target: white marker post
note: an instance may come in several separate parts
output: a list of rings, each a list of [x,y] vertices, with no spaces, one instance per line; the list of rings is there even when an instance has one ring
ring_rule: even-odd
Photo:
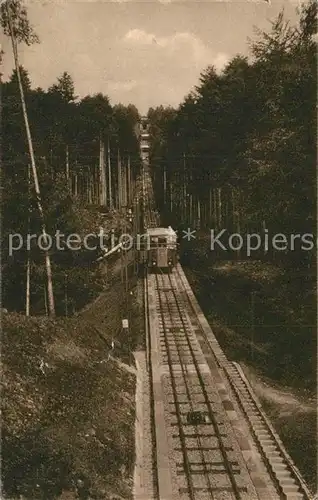
[[[128,319],[122,319],[122,327],[125,332],[128,333],[129,325]],[[130,342],[128,343],[129,353],[129,364],[131,364],[131,360],[130,347]]]

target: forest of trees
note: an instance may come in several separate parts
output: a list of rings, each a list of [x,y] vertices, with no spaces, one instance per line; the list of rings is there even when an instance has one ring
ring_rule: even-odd
[[[140,116],[134,106],[110,105],[108,97],[101,94],[86,97],[80,100],[76,99],[73,81],[67,71],[46,91],[40,88],[32,89],[27,69],[20,68],[31,130],[41,192],[47,232],[53,236],[58,229],[65,234],[87,234],[98,231],[103,219],[100,213],[126,206],[131,202],[132,187],[138,170],[140,161],[138,140],[135,129]],[[5,307],[23,310],[25,306],[25,288],[28,257],[31,262],[33,311],[44,312],[45,295],[42,290],[45,285],[42,253],[34,242],[30,253],[24,248],[8,256],[8,234],[20,233],[26,242],[26,234],[40,234],[40,222],[36,204],[36,197],[30,177],[30,162],[20,101],[16,69],[7,82],[3,84],[3,182],[4,188],[2,199],[3,229],[2,235],[3,251],[3,303]],[[96,259],[97,253],[92,251],[64,252],[52,250],[55,293],[60,304],[57,310],[63,312],[65,308],[63,301],[65,273],[68,277],[69,296],[84,283],[85,271],[79,275],[76,269],[79,264],[87,267]]]
[[[251,59],[237,55],[219,75],[212,66],[202,72],[199,83],[184,100],[177,110],[161,107],[149,110],[151,142],[151,156],[157,200],[163,213],[170,213],[171,222],[240,232],[262,232],[265,228],[271,233],[312,233],[315,225],[316,115],[316,43],[313,39],[316,29],[316,3],[312,1],[301,9],[298,27],[290,27],[281,13],[274,22],[270,33],[258,33],[258,38],[251,42]],[[7,82],[2,84],[3,108],[3,186],[2,207],[3,303],[6,308],[25,309],[25,286],[27,273],[31,273],[34,311],[43,311],[45,306],[45,276],[43,254],[36,247],[27,252],[24,248],[8,256],[8,234],[40,233],[44,222],[48,233],[53,235],[57,229],[64,233],[96,232],[101,222],[100,210],[119,209],[130,204],[134,180],[140,165],[140,159],[136,125],[140,117],[135,106],[111,105],[108,97],[102,94],[77,99],[72,78],[66,70],[47,90],[32,87],[27,70],[18,64]],[[77,264],[89,265],[97,256],[91,252],[52,252],[50,253],[62,312],[66,275],[72,276],[74,290],[84,283],[75,271]],[[1,7],[1,21],[7,35],[13,34],[15,48],[21,41],[30,44],[38,41],[18,0],[10,3],[14,29],[10,29],[6,7]],[[19,77],[23,88],[39,182],[45,222],[38,210],[39,197],[34,189],[28,144],[21,104]],[[293,259],[307,265],[312,256],[309,252],[293,252]]]
[[[219,75],[212,66],[202,72],[199,82],[177,109],[159,107],[149,110],[151,145],[151,162],[159,205],[177,227],[181,220],[183,226],[223,229],[240,233],[255,232],[261,233],[265,228],[271,233],[313,233],[315,226],[316,202],[316,57],[316,27],[317,4],[313,0],[300,9],[298,26],[292,28],[284,18],[283,12],[273,21],[270,32],[257,32],[254,40],[250,41],[251,59],[236,55]],[[302,265],[313,257],[309,253],[296,251],[291,258]]]
[[[49,247],[51,237],[53,242],[57,230],[63,235],[75,234],[81,237],[93,233],[97,236],[101,227],[107,230],[122,211],[131,204],[135,181],[140,165],[139,144],[136,125],[140,119],[138,111],[134,105],[111,105],[108,96],[101,93],[79,99],[75,94],[74,82],[67,70],[46,90],[32,87],[27,69],[20,65],[19,47],[22,43],[29,46],[40,41],[29,21],[27,11],[21,0],[7,0],[0,5],[0,23],[3,31],[11,40],[15,68],[8,81],[2,84],[2,121],[3,125],[2,172],[3,192],[1,202],[3,220],[2,231],[2,299],[4,307],[14,311],[25,311],[26,315],[35,314],[66,314],[84,306],[100,289],[96,258],[99,252],[85,249],[83,245],[76,251],[58,250],[55,243]],[[10,240],[23,241],[21,248],[10,253]],[[42,236],[41,249],[34,239],[29,245],[27,235]]]
[[[39,88],[33,90],[26,70],[22,66],[20,70],[26,95],[26,102],[32,129],[33,142],[36,159],[41,165],[41,171],[46,171],[54,182],[58,176],[62,175],[68,180],[70,191],[73,195],[81,197],[82,202],[110,207],[119,207],[118,190],[118,158],[125,167],[129,162],[133,173],[139,165],[138,139],[135,133],[135,126],[139,119],[138,110],[132,105],[126,106],[120,105],[111,106],[108,98],[101,93],[78,100],[74,94],[74,86],[71,76],[66,72],[46,91]],[[19,161],[26,180],[28,176],[25,167],[29,161],[23,122],[19,99],[16,71],[14,71],[9,81],[3,84],[3,95],[4,107],[3,111],[4,129],[4,174],[10,176],[13,166]],[[103,164],[108,163],[108,156],[111,163],[111,179],[109,192],[107,167],[105,172],[106,188],[106,198],[101,191],[100,160],[101,152],[105,154]]]
[[[140,164],[139,145],[136,126],[140,118],[135,105],[111,105],[108,97],[101,93],[79,99],[75,94],[74,82],[67,70],[46,90],[39,88],[33,89],[27,70],[19,64],[19,43],[30,44],[40,42],[28,20],[27,11],[19,0],[2,3],[0,20],[4,33],[11,38],[15,67],[8,81],[2,84],[2,117],[3,121],[2,176],[2,298],[3,306],[10,310],[25,311],[26,315],[39,313],[62,314],[76,310],[89,301],[99,290],[98,270],[94,264],[99,251],[90,251],[82,247],[77,251],[58,251],[54,245],[48,250],[41,250],[34,239],[27,249],[27,235],[42,235],[44,247],[58,229],[63,235],[76,234],[82,237],[93,232],[97,235],[101,226],[105,228],[105,211],[109,221],[131,203],[135,180]],[[22,249],[10,253],[9,243],[10,235],[19,235],[23,242]]]

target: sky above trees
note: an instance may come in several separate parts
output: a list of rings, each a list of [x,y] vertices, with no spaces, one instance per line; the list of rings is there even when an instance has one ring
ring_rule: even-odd
[[[285,10],[285,18],[296,25],[298,1],[272,0],[271,4],[253,1],[209,2],[195,1],[187,2],[105,1],[98,2],[88,1],[83,2],[66,0],[62,2],[53,0],[49,3],[36,0],[29,0],[27,6],[29,18],[42,43],[30,47],[20,46],[21,64],[28,69],[33,88],[39,86],[46,89],[54,83],[58,74],[68,71],[74,80],[76,93],[79,97],[99,92],[108,95],[112,104],[133,102],[141,113],[146,113],[150,106],[179,104],[196,82],[201,71],[213,63],[218,71],[237,53],[248,55],[248,37],[253,37],[253,28],[270,29],[269,19],[274,19],[283,6]],[[13,64],[9,39],[4,39],[2,45],[4,52],[3,79],[7,80],[12,71]]]

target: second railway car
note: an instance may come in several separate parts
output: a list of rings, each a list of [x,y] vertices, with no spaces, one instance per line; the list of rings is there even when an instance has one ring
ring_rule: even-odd
[[[170,271],[174,267],[177,262],[177,235],[170,226],[167,228],[158,227],[154,228],[148,228],[146,233],[148,242],[147,259],[146,261],[148,269],[153,271],[162,270]]]

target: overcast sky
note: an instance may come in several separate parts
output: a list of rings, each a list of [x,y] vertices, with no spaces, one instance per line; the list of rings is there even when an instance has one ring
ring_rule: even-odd
[[[270,5],[263,0],[228,1],[196,1],[178,2],[173,0],[133,1],[103,1],[49,0],[44,2],[31,0],[26,3],[30,20],[42,43],[30,47],[20,46],[20,61],[29,72],[33,87],[48,88],[63,71],[68,71],[74,79],[76,92],[79,97],[100,92],[108,95],[112,104],[120,102],[124,104],[134,103],[141,113],[145,114],[149,107],[162,104],[176,106],[197,82],[200,72],[209,65],[213,65],[220,70],[237,53],[248,55],[248,37],[253,37],[253,26],[268,30],[270,26],[269,20],[275,18],[284,6],[286,19],[295,24],[298,18],[296,11],[298,0],[272,0]],[[2,37],[2,47],[4,51],[3,78],[5,81],[12,71],[13,64],[10,44],[8,38]]]

